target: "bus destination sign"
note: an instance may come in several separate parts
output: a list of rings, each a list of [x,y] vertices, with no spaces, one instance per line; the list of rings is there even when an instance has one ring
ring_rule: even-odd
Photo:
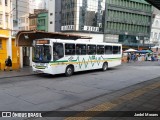
[[[49,40],[38,40],[37,39],[36,44],[49,44]]]

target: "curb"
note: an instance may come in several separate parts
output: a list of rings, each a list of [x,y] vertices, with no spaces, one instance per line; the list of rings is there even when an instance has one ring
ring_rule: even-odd
[[[15,77],[16,77],[28,76],[37,75],[35,74],[28,74],[26,75],[18,75],[5,77],[0,77],[0,79],[10,78]]]

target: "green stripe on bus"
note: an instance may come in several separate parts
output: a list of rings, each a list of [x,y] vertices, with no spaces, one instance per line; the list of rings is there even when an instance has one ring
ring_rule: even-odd
[[[53,63],[66,62],[76,62],[78,60],[70,60],[72,61],[65,60],[62,60],[58,61],[52,61],[49,63]]]
[[[114,58],[103,58],[102,56],[98,57],[89,56],[89,57],[86,61],[85,58],[83,58],[80,60],[79,61],[79,57],[78,55],[77,60],[70,60],[72,61],[64,60],[57,61],[53,62],[55,61],[50,62],[52,66],[53,65],[62,65],[67,64],[65,65],[70,64],[78,64],[79,65],[79,69],[80,67],[81,69],[84,64],[86,69],[89,63],[90,65],[91,63],[92,67],[96,64],[98,64],[98,66],[99,66],[101,62],[110,61],[114,61],[122,59],[120,58],[122,57]]]

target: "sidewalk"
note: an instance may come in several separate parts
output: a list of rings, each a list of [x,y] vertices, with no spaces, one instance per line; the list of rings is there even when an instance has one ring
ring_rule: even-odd
[[[7,78],[19,76],[26,76],[35,74],[37,74],[32,71],[32,67],[25,67],[23,68],[19,69],[21,70],[6,71],[0,70],[0,79],[5,78]]]
[[[137,61],[133,62],[135,61],[131,61],[128,63],[122,63],[123,66],[159,66],[160,68],[160,62],[158,61]]]
[[[13,77],[20,76],[26,76],[36,74],[38,73],[34,73],[32,70],[32,67],[25,67],[23,68],[19,69],[21,70],[6,71],[0,70],[0,79],[5,78]],[[132,61],[128,63],[122,63],[122,66],[159,66],[160,68],[160,65],[158,61],[153,61],[155,62],[149,61],[138,61],[134,62]]]

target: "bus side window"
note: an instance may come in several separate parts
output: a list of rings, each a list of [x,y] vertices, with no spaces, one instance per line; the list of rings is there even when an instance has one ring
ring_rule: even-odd
[[[121,47],[119,45],[119,49],[118,54],[121,54]]]
[[[97,54],[104,54],[104,46],[102,45],[97,45]]]
[[[105,48],[105,54],[113,54],[112,47],[113,46],[106,45]]]
[[[76,45],[76,55],[81,55],[81,47],[78,45]]]
[[[82,44],[77,44],[76,47],[76,54],[79,55],[86,55],[86,45]]]
[[[87,45],[87,49],[88,55],[95,55],[96,53],[96,45]]]
[[[75,55],[75,44],[66,43],[65,46],[65,55]]]
[[[59,45],[57,47],[58,54],[61,59],[64,55],[64,53],[63,44]]]
[[[53,57],[57,60],[63,57],[64,55],[64,48],[62,43],[54,43],[53,50]]]
[[[118,54],[119,50],[119,47],[117,46],[113,46],[113,54]]]

